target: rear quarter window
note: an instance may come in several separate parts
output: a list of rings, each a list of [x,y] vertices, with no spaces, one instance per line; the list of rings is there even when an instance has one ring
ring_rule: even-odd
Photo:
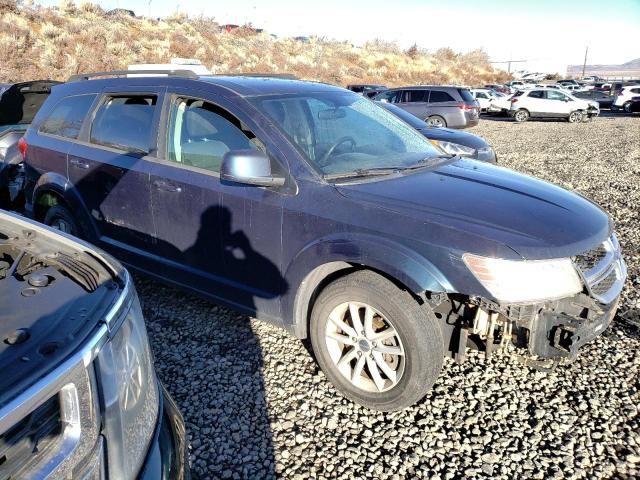
[[[443,91],[432,90],[429,98],[429,103],[450,102],[454,102],[456,101],[454,97],[448,93]],[[470,101],[474,100],[472,96]]]
[[[39,127],[39,132],[71,139],[76,139],[78,136],[83,123],[97,95],[92,94],[67,97],[59,101]]]
[[[458,89],[458,92],[462,98],[465,102],[470,102],[474,100],[474,98],[470,91],[466,89]],[[483,96],[480,98],[488,98],[488,97],[484,92],[480,92],[478,93],[482,93]]]

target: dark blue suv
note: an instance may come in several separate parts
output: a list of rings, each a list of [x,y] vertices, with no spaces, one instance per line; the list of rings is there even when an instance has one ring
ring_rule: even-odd
[[[20,145],[27,172],[26,193],[28,213],[40,221],[100,245],[130,267],[233,308],[280,325],[299,338],[310,337],[318,363],[335,386],[356,402],[382,410],[400,409],[422,398],[436,380],[447,354],[462,362],[467,348],[516,351],[541,368],[576,356],[579,348],[604,330],[614,315],[626,272],[609,216],[589,200],[555,186],[499,167],[447,155],[407,124],[360,95],[326,84],[265,77],[237,76],[198,77],[182,71],[159,75],[114,73],[82,76],[55,88]]]

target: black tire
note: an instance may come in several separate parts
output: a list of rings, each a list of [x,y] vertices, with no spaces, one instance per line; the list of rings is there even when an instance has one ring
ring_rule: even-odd
[[[581,111],[572,111],[567,118],[568,122],[571,123],[581,123],[583,119],[583,112]]]
[[[421,305],[407,292],[400,289],[388,280],[372,271],[362,270],[338,279],[323,290],[315,302],[311,315],[310,336],[316,358],[323,371],[336,388],[353,401],[369,408],[382,411],[392,411],[402,409],[412,405],[424,397],[432,387],[438,377],[442,367],[444,356],[444,347],[441,332],[434,315],[428,307]],[[329,315],[337,308],[347,302],[356,302],[369,305],[387,319],[397,334],[404,349],[403,371],[396,384],[387,390],[379,391],[368,391],[356,386],[340,372],[329,351],[326,335]],[[372,378],[368,364],[364,373]],[[355,357],[350,364],[358,361]],[[353,347],[345,347],[345,351]]]
[[[446,120],[442,117],[438,115],[433,115],[426,118],[425,121],[428,125],[436,127],[441,127],[446,128],[447,126]]]
[[[57,229],[74,236],[81,237],[82,233],[80,229],[77,221],[69,209],[62,205],[54,205],[47,210],[43,222],[44,224]]]
[[[513,117],[516,122],[521,123],[528,121],[530,117],[530,114],[527,110],[523,109],[519,109],[514,113]]]

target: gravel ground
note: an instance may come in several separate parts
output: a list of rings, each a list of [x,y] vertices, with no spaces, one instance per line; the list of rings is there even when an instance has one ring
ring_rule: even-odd
[[[556,121],[520,123],[488,119],[472,130],[493,143],[502,165],[558,183],[595,199],[613,215],[629,269],[629,278],[615,322],[607,332],[583,350],[576,363],[546,374],[531,370],[506,357],[487,361],[473,352],[462,367],[448,360],[433,391],[420,403],[405,411],[388,414],[375,413],[345,400],[326,380],[302,343],[277,328],[210,304],[196,297],[138,276],[137,283],[143,303],[159,375],[182,409],[190,435],[193,478],[458,478],[462,477],[529,478],[640,478],[640,275],[640,118],[610,117],[576,125]]]

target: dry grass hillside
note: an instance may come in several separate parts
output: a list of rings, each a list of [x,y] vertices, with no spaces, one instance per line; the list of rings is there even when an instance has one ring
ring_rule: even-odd
[[[222,30],[212,18],[177,16],[160,20],[108,14],[95,4],[64,1],[59,8],[34,7],[27,2],[0,0],[0,82],[11,82],[38,78],[67,79],[72,73],[121,69],[132,63],[165,63],[174,57],[198,58],[214,73],[266,72],[271,73],[292,73],[302,78],[344,85],[348,83],[383,83],[391,85],[426,83],[451,83],[473,85],[507,80],[507,74],[490,66],[486,53],[480,50],[459,55],[448,48],[427,53],[414,47],[404,51],[395,45],[375,40],[360,48],[346,43],[312,38],[306,44],[289,38],[275,39],[267,33],[257,33],[249,28],[240,28],[229,33]]]

